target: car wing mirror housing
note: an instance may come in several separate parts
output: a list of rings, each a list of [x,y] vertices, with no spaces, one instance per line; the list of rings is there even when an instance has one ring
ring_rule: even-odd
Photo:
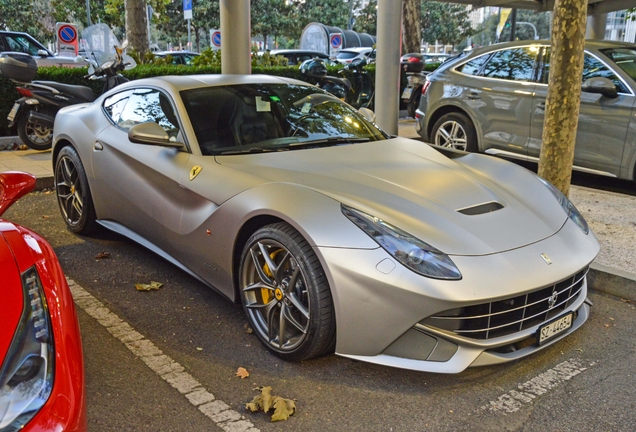
[[[45,57],[49,57],[49,53],[46,50],[40,49],[37,51],[37,55],[44,58]]]
[[[596,78],[591,78],[583,82],[581,89],[583,92],[599,94],[606,97],[610,98],[614,98],[618,97],[618,92],[615,84],[610,80],[606,78],[602,77],[594,77]]]
[[[363,107],[358,110],[367,120],[375,124],[376,116],[375,114],[371,109]]]
[[[166,131],[159,125],[153,122],[148,122],[144,123],[138,124],[130,128],[128,132],[128,137],[131,142],[140,144],[153,145],[176,148],[180,149],[185,147],[184,143],[175,141],[170,141],[170,138]]]

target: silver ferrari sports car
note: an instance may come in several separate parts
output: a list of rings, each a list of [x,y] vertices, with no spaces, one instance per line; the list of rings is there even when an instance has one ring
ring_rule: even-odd
[[[120,85],[89,104],[66,107],[56,116],[53,153],[56,191],[62,216],[71,232],[86,234],[100,225],[136,241],[243,306],[253,331],[267,348],[286,360],[302,360],[333,352],[354,359],[413,370],[456,373],[468,367],[500,363],[521,358],[558,341],[580,327],[588,317],[586,273],[600,246],[580,213],[554,186],[524,168],[496,158],[450,150],[443,153],[417,141],[390,136],[374,125],[369,111],[360,112],[317,88],[296,80],[267,76],[201,75],[148,78]]]

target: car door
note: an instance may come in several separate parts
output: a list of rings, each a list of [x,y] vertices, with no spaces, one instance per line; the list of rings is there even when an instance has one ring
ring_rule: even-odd
[[[587,51],[584,57],[582,81],[596,77],[604,77],[610,79],[616,86],[619,93],[617,98],[610,98],[597,94],[582,92],[574,158],[574,165],[587,171],[606,173],[613,175],[619,175],[627,130],[635,100],[634,94],[620,77],[603,60]],[[532,123],[531,138],[529,144],[529,156],[538,158],[540,154],[545,113],[545,105],[548,89],[548,81],[550,58],[549,47],[545,47],[543,57],[539,84],[535,93],[532,114]]]
[[[99,198],[95,203],[98,215],[105,223],[116,222],[170,253],[171,240],[179,231],[184,195],[179,182],[191,153],[184,150],[160,146],[132,143],[128,138],[128,129],[137,124],[152,121],[163,127],[172,139],[181,141],[179,122],[169,97],[160,90],[151,88],[138,88],[113,95],[104,101],[103,108],[112,121],[111,125],[97,135],[91,160],[93,172],[97,180],[92,186],[93,194]]]
[[[532,105],[535,83],[536,66],[538,50],[536,46],[529,45],[499,50],[476,58],[457,68],[458,76],[454,81],[459,85],[461,103],[476,121],[477,132],[480,136],[480,150],[492,153],[493,149],[525,155],[527,142],[530,132],[530,118],[529,113]]]

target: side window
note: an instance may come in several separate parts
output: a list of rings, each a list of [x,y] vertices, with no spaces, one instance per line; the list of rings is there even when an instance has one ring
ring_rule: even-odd
[[[115,124],[118,124],[124,107],[128,101],[129,97],[132,93],[132,91],[123,91],[125,92],[118,93],[104,100],[104,109],[107,114]]]
[[[115,120],[117,125],[126,130],[137,124],[148,122],[154,122],[160,125],[168,134],[171,138],[175,138],[179,132],[177,119],[168,97],[159,91],[154,89],[135,89],[127,98],[127,100],[119,113],[119,118]],[[112,106],[119,108],[116,103]]]
[[[590,78],[601,77],[610,79],[616,86],[618,92],[625,93],[629,93],[629,91],[623,83],[614,72],[597,59],[589,54],[585,52],[582,79],[583,82]],[[546,49],[543,58],[543,64],[541,82],[545,84],[549,83],[550,50]]]
[[[485,54],[472,60],[466,63],[460,68],[457,70],[468,75],[478,75],[482,67],[486,61],[490,56],[490,54]]]
[[[532,50],[531,47],[523,47],[495,52],[484,68],[482,74],[485,77],[503,79],[515,81],[531,81],[533,76],[534,67],[536,58],[536,50]]]
[[[39,47],[23,36],[10,35],[6,35],[6,39],[8,44],[11,51],[22,52],[31,55],[37,55]]]

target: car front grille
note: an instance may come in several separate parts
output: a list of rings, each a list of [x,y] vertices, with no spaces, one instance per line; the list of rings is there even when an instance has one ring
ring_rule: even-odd
[[[574,302],[581,295],[587,272],[589,268],[587,267],[574,275],[553,285],[515,297],[482,304],[452,309],[430,317],[420,322],[421,324],[455,332],[456,334],[473,339],[490,339],[511,334],[533,327],[559,315]]]

